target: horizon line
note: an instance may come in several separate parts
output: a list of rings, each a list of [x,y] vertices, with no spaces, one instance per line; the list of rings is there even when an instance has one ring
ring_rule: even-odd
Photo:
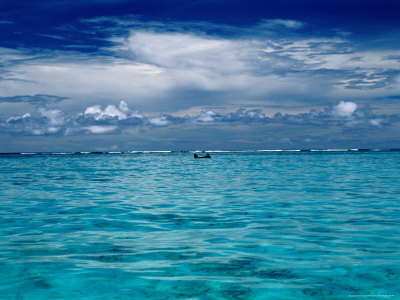
[[[105,154],[130,154],[169,153],[194,153],[198,152],[221,153],[246,153],[253,152],[258,153],[281,152],[400,152],[400,148],[337,148],[339,149],[331,148],[324,148],[322,149],[268,149],[246,150],[140,150],[118,151],[39,151],[17,152],[0,152],[0,155],[70,155]]]

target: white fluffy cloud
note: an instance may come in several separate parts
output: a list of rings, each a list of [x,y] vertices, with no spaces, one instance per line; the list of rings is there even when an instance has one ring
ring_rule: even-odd
[[[86,108],[85,112],[84,113],[85,116],[91,116],[96,120],[101,120],[109,118],[116,118],[119,120],[123,120],[127,118],[127,114],[129,111],[127,103],[125,101],[121,100],[118,109],[117,107],[113,105],[109,105],[103,110],[102,110],[100,105],[97,105]]]
[[[214,120],[215,113],[212,111],[204,111],[206,112],[201,112],[199,116],[197,118],[198,121],[203,122],[213,122]]]
[[[352,117],[353,114],[357,108],[357,104],[353,102],[349,102],[341,101],[339,104],[335,105],[332,111],[332,115],[335,117],[344,118],[348,118]]]

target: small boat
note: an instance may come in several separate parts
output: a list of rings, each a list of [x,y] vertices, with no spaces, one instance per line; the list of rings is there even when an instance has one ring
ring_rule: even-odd
[[[198,156],[196,152],[194,155],[194,158],[211,158],[211,156],[208,152],[205,156]]]

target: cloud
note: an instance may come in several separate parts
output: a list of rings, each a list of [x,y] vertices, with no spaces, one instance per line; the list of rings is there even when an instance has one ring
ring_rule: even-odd
[[[283,26],[284,27],[291,29],[297,29],[301,28],[306,25],[302,22],[296,20],[278,19],[264,19],[266,20],[262,20],[258,25],[258,27],[265,28],[274,28]]]
[[[6,123],[15,123],[20,121],[31,117],[31,114],[30,113],[26,113],[20,116],[13,116],[9,117],[6,121]]]
[[[353,102],[349,102],[341,101],[341,102],[333,107],[332,114],[335,117],[344,118],[348,118],[352,117],[353,114],[357,108],[357,104]]]
[[[12,96],[17,90],[21,93],[30,94],[37,94],[44,90],[54,95],[69,95],[71,105],[88,104],[82,101],[82,97],[88,102],[98,99],[105,101],[110,98],[138,97],[145,101],[149,97],[154,98],[164,91],[163,78],[157,83],[157,78],[160,71],[157,67],[143,64],[124,59],[101,56],[93,57],[84,53],[78,54],[58,53],[55,57],[47,58],[52,55],[34,57],[28,61],[14,62],[12,66],[0,68],[5,73],[13,71],[12,76],[7,77],[6,80],[0,80],[0,90],[3,94],[11,96],[1,98],[2,102],[28,102],[39,105],[65,99],[61,97],[54,97],[45,95],[27,96]]]
[[[229,113],[222,119],[226,122],[241,122],[247,124],[269,122],[269,118],[263,113],[259,110],[246,110],[242,108],[237,110],[238,111],[231,113]]]
[[[142,63],[155,66],[162,71],[158,79],[165,84],[166,90],[193,89],[208,91],[234,91],[250,87],[252,91],[256,90],[251,86],[260,80],[257,75],[253,73],[251,60],[256,60],[257,51],[259,42],[247,40],[235,40],[184,33],[163,33],[143,31],[132,31],[128,39],[123,43],[129,52],[134,54],[136,60]]]
[[[323,127],[335,127],[344,129],[350,127],[355,128],[378,127],[388,124],[389,116],[373,114],[368,108],[359,109],[356,103],[342,101],[321,111],[312,110],[306,113],[292,114],[277,113],[270,118],[260,110],[247,110],[243,108],[223,114],[215,112],[211,110],[203,111],[196,115],[188,115],[180,117],[171,115],[163,114],[157,116],[151,115],[146,116],[136,111],[131,111],[126,102],[120,101],[119,106],[108,105],[103,109],[101,105],[87,107],[84,112],[70,115],[58,109],[47,109],[40,106],[37,110],[37,115],[33,116],[29,113],[17,116],[11,116],[1,123],[2,134],[45,135],[59,135],[104,134],[129,132],[129,128],[140,128],[144,130],[152,130],[158,127],[191,126],[203,126],[207,125],[219,127],[231,126],[232,128],[244,125],[254,127],[275,124],[282,126],[305,125]],[[395,123],[394,117],[390,116]]]
[[[103,134],[111,132],[117,129],[117,126],[98,126],[95,125],[86,127],[82,128],[85,129],[89,131],[90,133],[95,134]]]
[[[167,120],[167,116],[161,116],[159,117],[152,117],[148,118],[148,122],[153,125],[158,126],[165,126],[169,124],[169,121]]]
[[[378,126],[378,127],[382,125],[383,121],[384,122],[386,121],[382,118],[377,118],[379,119],[371,119],[369,122],[370,124],[374,126]]]
[[[24,95],[20,96],[4,97],[0,97],[0,103],[30,103],[36,106],[43,106],[51,103],[55,103],[68,99],[68,97],[63,97],[52,95],[38,94],[36,95]]]
[[[64,124],[65,120],[64,113],[61,111],[57,109],[48,109],[41,107],[39,108],[38,109],[38,113],[47,120],[49,125],[54,126],[60,126]]]
[[[84,113],[85,117],[89,117],[89,116],[95,119],[96,120],[103,120],[109,118],[116,118],[119,120],[123,120],[127,118],[127,117],[126,113],[129,111],[127,103],[125,101],[121,100],[118,109],[117,107],[113,105],[109,105],[103,110],[102,110],[100,105],[97,105],[86,108],[86,109]]]
[[[201,112],[199,116],[196,119],[196,121],[201,122],[213,122],[215,120],[214,117],[216,114],[212,111],[204,111],[206,112]]]
[[[244,40],[231,40],[220,38],[203,36],[194,34],[180,33],[163,33],[143,31],[132,31],[125,45],[136,55],[137,59],[141,60],[146,63],[163,67],[182,69],[192,68],[211,69],[218,69],[222,67],[222,72],[231,72],[237,70],[243,71],[245,67],[244,62],[246,51],[257,50],[251,46],[252,42]],[[224,62],[231,63],[225,66]]]

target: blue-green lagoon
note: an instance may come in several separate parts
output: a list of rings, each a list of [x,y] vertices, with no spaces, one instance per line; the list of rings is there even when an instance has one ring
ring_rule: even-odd
[[[0,154],[0,299],[289,299],[364,299],[379,298],[400,299],[400,152],[394,151],[257,151],[253,152],[211,152],[212,159],[193,159],[192,152],[78,153]]]

